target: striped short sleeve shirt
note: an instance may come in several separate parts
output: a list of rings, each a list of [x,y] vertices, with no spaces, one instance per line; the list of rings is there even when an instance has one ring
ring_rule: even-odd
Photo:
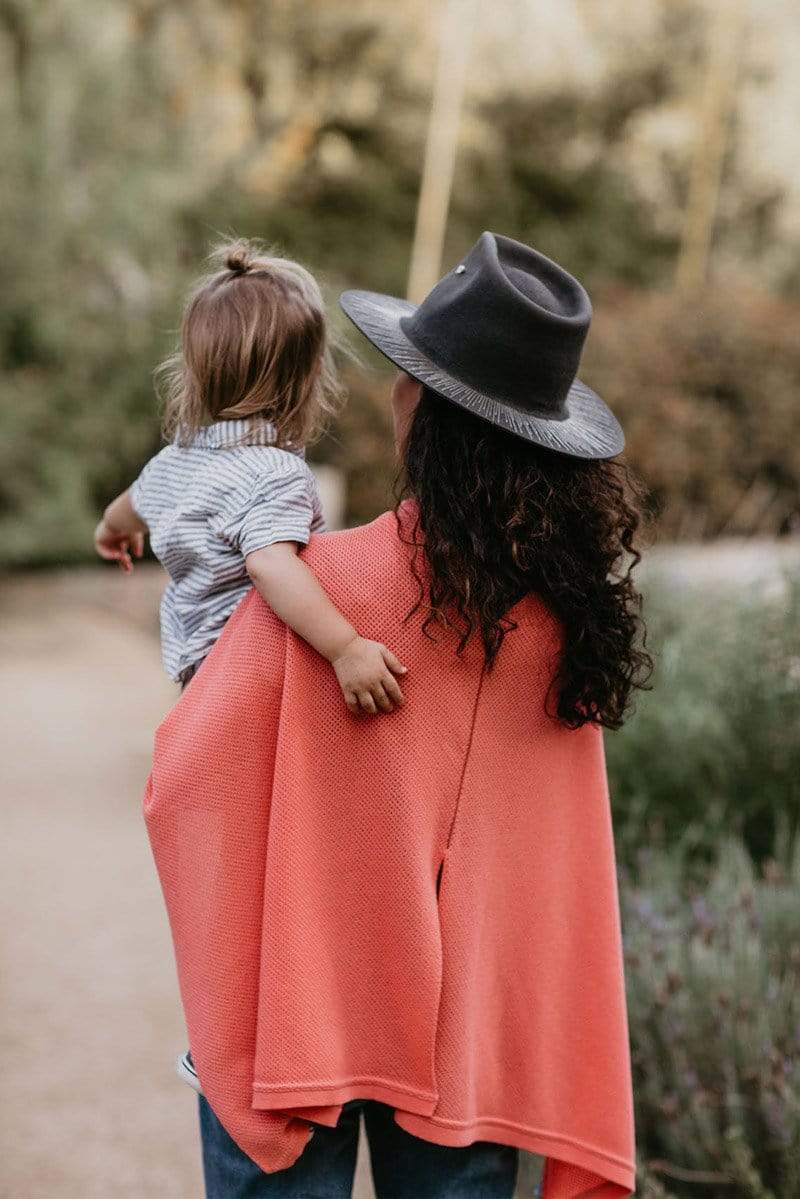
[[[198,431],[190,445],[170,444],[148,462],[128,492],[133,508],[148,527],[153,552],[171,576],[160,607],[162,660],[167,673],[178,682],[186,669],[201,662],[214,643],[232,612],[252,585],[244,564],[247,554],[274,543],[288,541],[306,544],[311,534],[325,528],[316,482],[302,455],[269,444],[269,431],[255,431],[247,420],[227,420]]]

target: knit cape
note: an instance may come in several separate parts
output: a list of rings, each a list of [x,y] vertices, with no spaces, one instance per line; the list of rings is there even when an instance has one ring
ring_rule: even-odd
[[[144,805],[146,822],[167,905],[190,1044],[204,1092],[231,1137],[269,1173],[292,1165],[308,1142],[310,1120],[334,1126],[344,1102],[360,1096],[389,1104],[400,1127],[425,1140],[454,1147],[488,1139],[546,1156],[543,1199],[625,1196],[635,1187],[632,1100],[614,853],[601,733],[592,725],[573,732],[545,713],[545,699],[561,641],[558,623],[538,598],[527,596],[510,613],[515,623],[489,671],[476,638],[458,656],[450,634],[424,635],[421,610],[408,617],[419,595],[407,545],[391,513],[367,526],[312,538],[304,556],[333,600],[364,635],[387,643],[408,667],[403,708],[375,718],[348,714],[330,666],[284,626],[254,591],[242,601],[197,675],[158,729]]]

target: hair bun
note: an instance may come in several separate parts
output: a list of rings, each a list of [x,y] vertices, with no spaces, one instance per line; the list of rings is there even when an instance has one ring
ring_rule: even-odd
[[[225,256],[225,265],[227,269],[236,274],[244,274],[250,270],[253,264],[253,253],[249,245],[245,241],[235,243],[227,249]]]

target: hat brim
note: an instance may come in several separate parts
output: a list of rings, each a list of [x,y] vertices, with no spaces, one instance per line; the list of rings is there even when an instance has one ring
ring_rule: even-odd
[[[579,379],[574,381],[566,398],[565,415],[553,418],[532,414],[474,389],[438,366],[412,343],[400,325],[401,319],[414,313],[417,305],[399,298],[369,291],[349,290],[340,295],[340,305],[347,316],[377,349],[398,367],[439,394],[488,421],[518,436],[559,453],[587,459],[615,458],[624,448],[624,433],[617,419],[602,399]]]

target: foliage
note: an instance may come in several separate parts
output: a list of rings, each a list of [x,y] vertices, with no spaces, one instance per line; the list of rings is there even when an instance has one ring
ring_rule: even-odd
[[[670,275],[676,249],[675,233],[662,230],[657,215],[636,191],[631,179],[615,164],[614,151],[624,140],[628,123],[640,112],[658,104],[669,94],[671,77],[664,61],[629,67],[590,97],[564,88],[533,99],[512,94],[500,96],[486,106],[485,118],[493,135],[467,158],[458,194],[472,234],[487,228],[509,231],[519,240],[539,247],[590,285],[611,278],[649,285]]]
[[[775,856],[800,830],[800,577],[787,581],[786,590],[770,597],[717,591],[705,594],[697,590],[668,599],[665,580],[650,579],[648,593],[659,601],[646,607],[656,665],[653,690],[637,697],[637,711],[621,731],[605,738],[620,853],[629,858],[638,845],[658,839],[669,845],[679,838],[699,854],[710,854],[724,832],[739,833],[757,859]]]
[[[68,6],[0,6],[0,98],[0,140],[5,170],[0,199],[0,236],[5,282],[0,299],[0,408],[3,432],[0,454],[0,558],[5,565],[84,559],[98,505],[122,484],[157,442],[149,372],[168,342],[163,327],[176,316],[175,265],[178,257],[173,188],[182,161],[173,125],[163,119],[164,89],[147,55],[134,46],[121,72],[118,59],[102,44],[88,55],[93,27]]]
[[[448,226],[446,259],[456,261],[486,228],[497,229],[544,249],[590,283],[611,276],[642,283],[660,278],[675,254],[675,237],[659,231],[656,214],[637,196],[631,180],[614,163],[608,152],[624,135],[624,115],[611,122],[608,114],[620,104],[616,79],[591,97],[564,89],[528,98],[504,93],[482,107],[475,118],[476,134],[459,159]],[[381,94],[390,102],[363,117],[332,113],[320,128],[299,176],[287,181],[287,192],[267,200],[244,193],[232,198],[228,187],[208,196],[202,215],[253,233],[266,229],[287,251],[352,284],[403,293],[419,183],[419,157],[425,110],[418,93],[410,92],[396,66],[384,64],[380,81]],[[656,79],[651,86],[632,90],[627,117],[662,98],[663,90]],[[332,172],[325,149],[334,144],[352,158],[358,173]],[[574,148],[579,142],[583,150],[577,162]]]
[[[5,165],[0,193],[0,249],[4,270],[0,313],[0,565],[17,566],[89,559],[91,528],[98,508],[131,480],[159,440],[150,373],[173,342],[183,293],[218,233],[258,234],[323,274],[331,300],[347,284],[403,292],[417,196],[431,72],[408,47],[408,17],[398,8],[307,0],[180,3],[176,0],[56,0],[46,5],[0,0],[0,147]],[[793,519],[800,467],[790,425],[800,369],[794,332],[799,306],[747,294],[711,293],[697,312],[643,290],[669,278],[677,225],[639,191],[625,153],[630,128],[677,99],[698,44],[691,4],[680,18],[665,11],[663,38],[587,89],[481,91],[466,115],[445,258],[451,264],[486,226],[529,241],[556,256],[599,290],[585,373],[622,415],[629,432],[630,457],[652,485],[666,535],[692,538],[739,530],[783,531]],[[393,472],[383,374],[363,378],[352,370],[353,401],[340,425],[316,453],[347,470],[350,520],[366,520],[385,504]],[[664,167],[673,218],[679,210],[684,162]],[[622,279],[632,291],[607,292]],[[772,226],[762,213],[762,242]]]
[[[621,893],[638,1146],[642,1164],[640,1191],[652,1199],[794,1199],[800,1189],[800,844],[783,872],[772,863],[759,873],[741,841],[725,837],[713,866],[701,868],[687,847],[640,851],[633,869],[622,874]]]
[[[596,297],[596,316],[587,348],[583,376],[608,401],[626,427],[627,455],[651,488],[662,537],[698,540],[720,535],[788,532],[799,523],[800,442],[796,436],[798,391],[800,383],[799,303],[762,294],[735,278],[724,288],[710,289],[693,304],[667,293],[616,290]]]

